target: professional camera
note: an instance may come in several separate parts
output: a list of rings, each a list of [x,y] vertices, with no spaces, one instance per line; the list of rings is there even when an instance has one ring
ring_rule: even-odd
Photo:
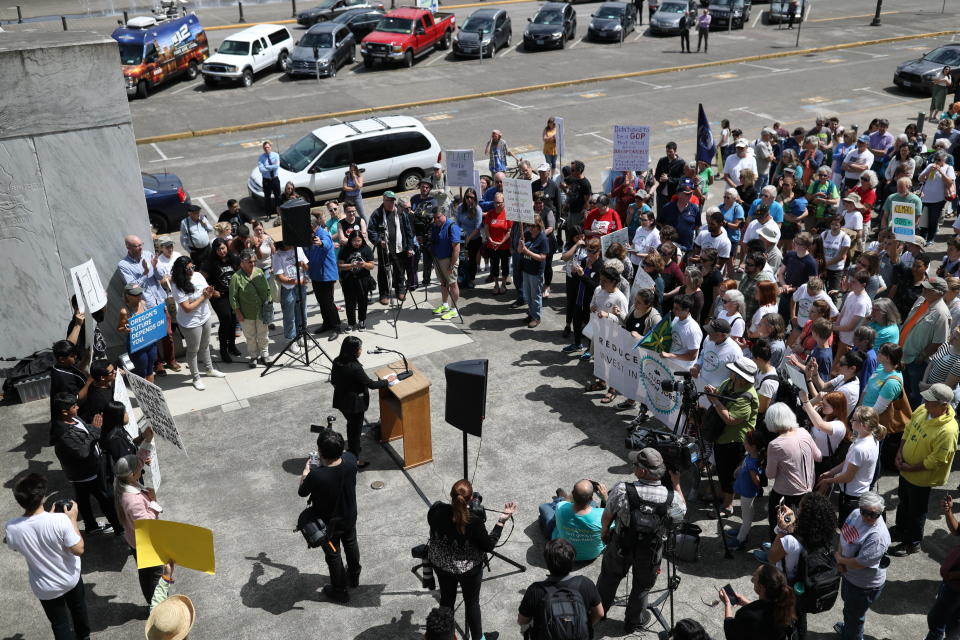
[[[422,569],[422,574],[418,574],[421,581],[422,588],[429,590],[436,590],[436,583],[432,565],[429,560],[429,543],[417,545],[411,549],[411,554],[413,558],[422,560],[422,563],[413,568],[413,572],[416,574],[417,569]]]
[[[628,450],[638,450],[649,447],[654,449],[660,453],[667,468],[673,471],[683,471],[697,462],[700,454],[699,446],[695,439],[689,436],[679,436],[666,429],[659,421],[654,421],[650,426],[644,426],[650,419],[647,406],[641,404],[640,413],[637,420],[628,428],[628,434],[625,440],[625,445]]]
[[[336,417],[332,415],[328,415],[326,418],[326,425],[316,425],[314,424],[310,425],[310,429],[311,433],[321,433],[325,430],[332,430]]]
[[[483,498],[481,494],[475,491],[468,505],[468,511],[479,519],[484,522],[486,521],[486,512],[482,504]]]
[[[683,393],[683,403],[686,405],[692,405],[696,400],[697,390],[689,371],[678,371],[673,374],[682,380],[669,380],[661,381],[661,389],[663,393],[667,394],[679,392]]]
[[[59,500],[54,503],[52,507],[52,513],[64,513],[72,507],[73,501],[68,499],[63,500]]]

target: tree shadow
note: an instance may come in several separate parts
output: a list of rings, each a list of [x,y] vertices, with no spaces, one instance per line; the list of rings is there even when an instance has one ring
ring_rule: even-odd
[[[124,602],[113,602],[117,595],[99,595],[94,591],[98,583],[84,582],[86,594],[85,599],[88,611],[88,615],[91,631],[95,633],[126,624],[131,620],[146,620],[148,616],[148,606]]]

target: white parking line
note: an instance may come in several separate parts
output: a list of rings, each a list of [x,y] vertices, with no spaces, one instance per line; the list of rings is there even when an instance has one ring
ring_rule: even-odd
[[[204,196],[193,196],[192,199],[193,200],[199,201],[201,205],[206,211],[211,224],[217,221],[213,211],[210,206],[206,203],[205,199],[214,197],[217,194],[208,194]]]
[[[489,97],[489,99],[505,104],[515,109],[522,109],[531,108],[533,105],[522,106],[499,98],[493,97]]]
[[[862,88],[855,88],[851,90],[856,91],[861,91],[866,93],[870,93],[881,97],[888,98],[894,98],[896,97],[879,91],[873,90],[869,87],[864,87]]]
[[[872,58],[879,58],[888,57],[888,54],[877,54],[850,49],[847,53],[852,53],[871,57]]]
[[[768,114],[764,113],[760,113],[752,111],[745,107],[731,108],[730,111],[740,111],[752,115],[761,119],[774,121],[777,119],[772,116]]]
[[[753,22],[751,26],[751,28],[755,28],[757,24],[762,17],[763,16],[763,12],[761,11]]]
[[[644,34],[643,32],[639,32],[636,36],[632,41],[635,42],[639,41],[643,36]]]
[[[185,91],[194,89],[200,83],[185,83],[185,86],[177,89],[170,92],[170,95],[176,95],[180,93]]]
[[[600,135],[599,136],[599,132],[587,132],[583,133],[575,134],[577,136],[592,136],[611,144],[613,143],[613,141]]]
[[[583,41],[583,37],[581,37],[571,45],[570,46],[571,49],[575,47]]]
[[[632,79],[626,79],[630,82],[639,84],[644,85],[650,87],[654,89],[662,89],[669,88],[673,85],[659,85],[644,81],[640,80]]]
[[[516,51],[516,47],[506,47],[504,51],[497,56],[500,58],[502,58],[511,53]]]
[[[181,159],[183,158],[182,156],[170,158],[165,155],[156,143],[151,143],[151,147],[155,150],[160,157],[159,159],[149,161],[152,163]]]
[[[782,68],[775,68],[758,64],[752,63],[740,63],[746,66],[749,66],[766,70],[773,72],[786,71],[790,69]]]
[[[444,59],[446,57],[444,56],[432,56],[430,60],[423,65],[424,66],[429,66],[440,60]]]
[[[274,80],[280,79],[281,75],[282,74],[273,74],[275,75],[269,77],[265,79],[258,84],[263,85],[264,85]]]

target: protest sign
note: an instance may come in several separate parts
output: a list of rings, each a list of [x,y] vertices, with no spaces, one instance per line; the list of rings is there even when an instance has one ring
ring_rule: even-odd
[[[126,377],[139,403],[140,407],[153,429],[155,434],[173,444],[183,451],[184,448],[178,430],[165,400],[162,389],[154,384],[132,373],[127,372]]]
[[[503,190],[506,215],[506,219],[516,222],[532,223],[534,219],[531,182],[529,180],[504,178],[503,183]]]
[[[649,150],[650,126],[614,125],[613,130],[613,171],[646,171],[649,166]]]
[[[908,241],[912,242],[916,233],[916,221],[917,213],[915,205],[910,202],[904,202],[892,201],[892,213],[891,224],[897,240],[902,241]]]
[[[155,439],[148,442],[144,442],[141,447],[149,452],[150,463],[145,469],[144,478],[142,482],[146,487],[154,489],[155,491],[159,490],[161,480],[161,476],[158,457],[158,453]]]
[[[565,140],[564,119],[561,117],[554,117],[556,128],[556,151],[558,156],[563,157],[565,150]]]
[[[614,243],[619,243],[625,247],[625,248],[629,246],[629,238],[628,229],[624,228],[600,237],[601,245],[601,255],[605,255],[610,245]]]
[[[167,329],[167,318],[164,304],[159,304],[143,312],[130,317],[128,321],[129,332],[129,352],[134,353],[141,350],[166,337]]]
[[[124,428],[131,437],[135,438],[139,436],[139,431],[137,427],[127,388],[123,379],[125,376],[117,376],[114,388],[113,400],[123,404],[127,413],[128,421]]]
[[[215,575],[215,560],[213,534],[210,529],[167,520],[141,519],[134,522],[136,541],[136,556],[138,569],[147,568],[162,565],[172,561],[177,565]]]
[[[474,171],[474,153],[472,149],[463,149],[461,150],[446,150],[447,169],[446,182],[449,187],[474,187],[473,175]]]
[[[107,303],[107,296],[92,258],[86,262],[70,269],[70,274],[77,300],[77,305],[80,312],[94,312],[104,308]]]

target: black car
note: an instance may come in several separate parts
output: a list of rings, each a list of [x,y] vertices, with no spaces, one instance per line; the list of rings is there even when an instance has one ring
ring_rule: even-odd
[[[592,19],[587,31],[586,39],[597,40],[607,40],[620,41],[629,33],[635,29],[637,16],[636,6],[632,3],[618,2],[604,2],[592,16]]]
[[[333,18],[332,22],[343,24],[347,26],[354,35],[357,42],[359,42],[368,34],[373,30],[381,18],[385,15],[385,11],[381,9],[351,9],[340,14]]]
[[[960,66],[960,43],[950,43],[939,47],[925,54],[920,58],[907,61],[897,66],[893,78],[895,84],[901,87],[928,93],[932,90],[932,79],[946,66],[950,66],[952,72]]]
[[[374,0],[324,0],[319,5],[300,12],[297,16],[297,20],[298,24],[309,27],[319,22],[331,20],[336,16],[346,11],[356,9],[376,9],[383,10],[384,6],[381,2]]]
[[[302,76],[314,77],[318,75],[334,77],[339,67],[354,62],[356,38],[345,25],[330,21],[312,26],[297,43],[286,61],[285,71],[290,76]]]
[[[528,19],[530,23],[524,33],[524,49],[531,50],[549,48],[564,48],[566,40],[572,40],[575,36],[577,18],[572,6],[566,2],[548,2],[542,5],[534,17]]]
[[[710,0],[709,9],[709,13],[711,16],[711,29],[718,29],[720,28],[727,29],[731,26],[735,29],[742,29],[746,23],[750,21],[750,15],[752,4],[752,0]]]
[[[182,182],[178,176],[169,173],[155,174],[141,173],[143,187],[150,223],[155,233],[160,234],[178,230],[182,221],[187,216],[187,208],[191,203],[189,195],[183,188]]]
[[[497,8],[482,8],[472,13],[454,37],[452,44],[452,50],[455,56],[478,57],[481,46],[484,55],[492,57],[499,48],[512,46],[512,20],[505,10]]]

